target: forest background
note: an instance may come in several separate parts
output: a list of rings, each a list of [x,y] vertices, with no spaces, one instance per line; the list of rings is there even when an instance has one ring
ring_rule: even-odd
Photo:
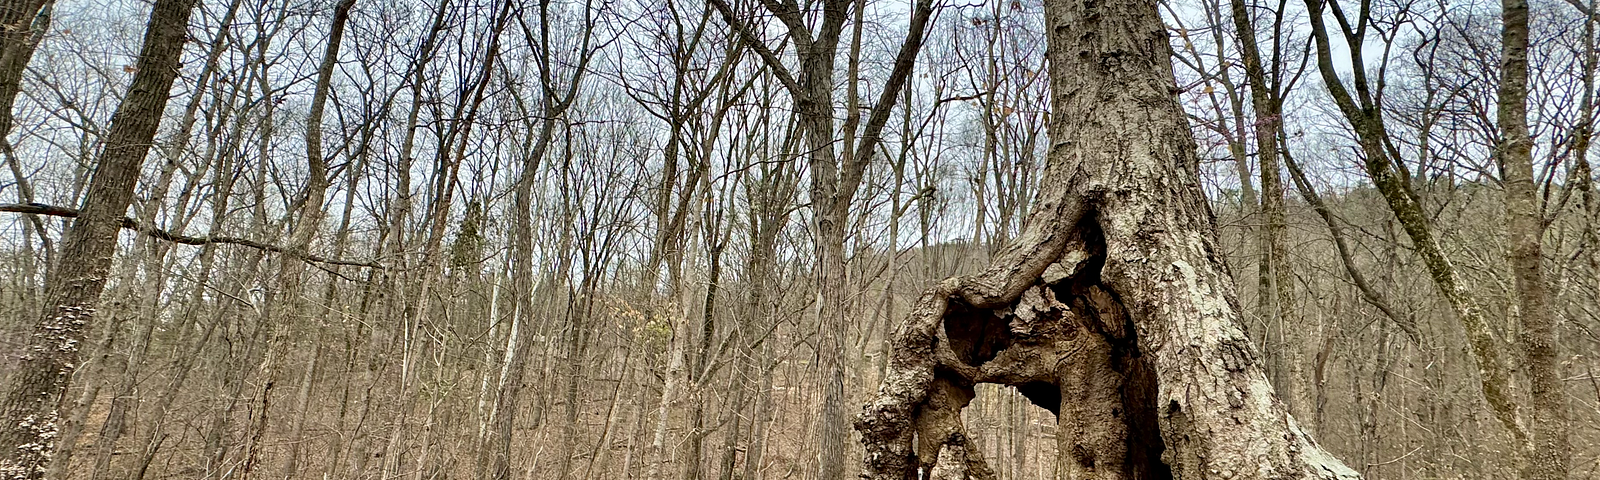
[[[191,15],[176,80],[138,184],[100,308],[68,390],[53,478],[488,478],[819,478],[830,467],[855,471],[859,450],[841,419],[871,397],[885,370],[885,340],[924,287],[983,267],[1027,216],[1049,140],[1042,5],[1031,0],[936,5],[904,86],[888,91],[915,6],[852,0],[832,78],[843,190],[819,193],[784,77],[760,57],[795,55],[782,21],[752,2],[201,0]],[[1535,360],[1527,358],[1497,114],[1501,75],[1500,5],[1476,0],[1370,0],[1325,13],[1319,29],[1302,3],[1176,0],[1164,4],[1182,99],[1202,153],[1202,175],[1250,334],[1286,407],[1328,450],[1370,478],[1511,478],[1520,435],[1499,414],[1532,399]],[[15,207],[0,220],[0,343],[9,357],[23,352],[70,217],[29,203],[76,209],[133,76],[150,6],[143,2],[96,0],[47,4],[8,119],[0,200]],[[1573,450],[1568,478],[1600,478],[1600,205],[1590,169],[1598,20],[1593,1],[1533,1],[1528,83],[1534,210],[1555,338],[1555,366]],[[1002,479],[1049,478],[1055,420],[1008,388],[982,387],[965,420]],[[1382,147],[1465,295],[1441,295],[1436,267],[1374,183],[1365,138],[1321,73],[1324,62],[1384,121]],[[1463,297],[1480,308],[1491,349],[1506,360],[1506,399],[1485,398],[1478,346],[1459,314]],[[1270,92],[1280,111],[1261,114],[1251,95]],[[1264,75],[1253,80],[1242,45],[1253,45]],[[753,46],[735,32],[728,19],[767,41]],[[1314,41],[1331,33],[1333,49],[1319,56]],[[838,253],[839,275],[818,250]]]

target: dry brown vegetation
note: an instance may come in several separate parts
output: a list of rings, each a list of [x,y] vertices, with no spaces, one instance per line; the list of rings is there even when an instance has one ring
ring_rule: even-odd
[[[1140,340],[1188,328],[1197,352],[1248,337],[1225,378],[1242,393],[1184,405],[1194,423],[1235,417],[1249,398],[1255,423],[1207,440],[1161,408],[1157,463],[1137,431],[1116,438],[1130,478],[1226,477],[1205,469],[1257,444],[1283,449],[1271,465],[1346,465],[1366,478],[1600,479],[1600,204],[1590,154],[1600,13],[1589,0],[1534,1],[1526,25],[1514,21],[1519,2],[1262,0],[901,2],[835,0],[585,1],[199,0],[84,3],[6,0],[0,79],[0,341],[2,473],[20,478],[242,478],[829,479],[901,472],[860,460],[881,445],[849,428],[864,404],[885,401],[946,423],[917,430],[929,475],[942,447],[962,448],[962,476],[1013,480],[1080,474],[1084,455],[1055,455],[1086,443],[1057,425],[1137,428],[1158,413],[1057,416],[1039,393],[988,382],[1022,371],[954,371],[1016,343],[977,346],[986,328],[1017,327],[1018,308],[1065,318],[1125,319],[1092,335],[1130,342],[1103,355],[1123,392],[1210,379],[1211,357],[1183,357]],[[1210,294],[1147,288],[1131,250],[1160,266],[1197,265]],[[1062,45],[1116,55],[1121,72],[1097,77],[1045,56]],[[914,367],[917,331],[957,346],[959,361]],[[1137,26],[1088,38],[1086,21],[1045,28],[1078,14]],[[1049,381],[1075,407],[1096,401],[1063,372]],[[1330,478],[1331,472],[1242,470],[1234,478]],[[1095,102],[1059,98],[1051,84],[1110,91]],[[1104,152],[1067,158],[1052,146],[1104,143]],[[1526,65],[1502,61],[1526,35]],[[1520,134],[1511,116],[1519,103],[1528,113]],[[1151,144],[1165,156],[1125,153]],[[895,383],[926,367],[925,381]],[[1172,454],[1211,453],[1212,463]]]

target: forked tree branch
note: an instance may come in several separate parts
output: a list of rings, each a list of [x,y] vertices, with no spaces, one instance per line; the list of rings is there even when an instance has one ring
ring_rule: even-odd
[[[804,93],[796,79],[783,64],[777,53],[768,48],[759,36],[745,23],[737,18],[731,5],[725,0],[709,0],[709,4],[713,6],[723,17],[725,21],[763,60],[776,77],[792,95],[799,99]]]

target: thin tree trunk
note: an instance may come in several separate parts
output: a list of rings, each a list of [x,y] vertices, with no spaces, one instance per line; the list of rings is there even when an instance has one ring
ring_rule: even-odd
[[[727,0],[711,0],[711,4],[781,80],[794,102],[798,129],[805,136],[810,177],[816,257],[818,339],[816,350],[823,393],[818,424],[818,474],[822,480],[842,480],[845,475],[845,453],[848,439],[844,364],[847,273],[844,246],[851,204],[867,164],[877,149],[883,128],[910,73],[925,36],[926,27],[933,12],[932,1],[920,1],[914,6],[907,34],[901,44],[889,76],[857,139],[854,108],[847,118],[842,159],[835,147],[840,134],[833,127],[835,61],[852,0],[828,0],[821,2],[815,34],[805,18],[810,12],[772,2],[766,7],[787,27],[798,58],[798,71],[792,74],[746,23],[736,18]]]
[[[1333,63],[1333,56],[1324,16],[1325,0],[1306,0],[1319,72],[1341,113],[1353,128],[1363,155],[1363,166],[1411,241],[1439,293],[1452,308],[1463,328],[1480,374],[1480,390],[1499,423],[1520,447],[1528,443],[1528,435],[1519,422],[1518,405],[1511,390],[1511,372],[1503,359],[1500,347],[1488,325],[1481,306],[1466,289],[1454,264],[1446,255],[1417,196],[1409,185],[1410,179],[1395,172],[1399,154],[1391,149],[1380,106],[1374,103],[1363,68],[1354,69],[1351,81],[1357,91],[1355,97],[1347,90]],[[1349,32],[1345,38],[1353,64],[1364,65],[1359,32]],[[1349,25],[1342,10],[1333,10],[1340,24]]]
[[[137,320],[137,331],[126,354],[118,355],[114,371],[108,371],[109,377],[118,378],[107,416],[96,439],[97,450],[90,478],[97,480],[110,474],[111,464],[117,445],[128,425],[128,418],[138,404],[136,382],[141,377],[137,370],[149,351],[150,343],[158,321],[159,303],[165,283],[165,258],[170,246],[154,242],[153,237],[141,236],[134,243],[132,251],[143,253],[143,268],[146,278],[139,282],[132,281],[138,269],[127,267],[119,286],[126,296],[128,314]],[[177,164],[170,160],[163,168],[151,199],[166,199]],[[162,207],[155,201],[148,201],[142,209],[140,224],[153,225],[157,211]],[[110,328],[118,330],[120,321],[112,320]]]
[[[1268,316],[1268,332],[1277,332],[1276,338],[1264,343],[1271,348],[1266,354],[1273,366],[1274,386],[1290,412],[1303,422],[1311,421],[1313,416],[1305,409],[1312,403],[1302,370],[1303,327],[1297,323],[1293,314],[1293,280],[1288,257],[1283,183],[1280,174],[1278,134],[1282,124],[1279,65],[1263,66],[1250,11],[1243,0],[1230,0],[1231,12],[1250,89],[1250,100],[1255,115],[1254,136],[1260,167],[1261,191],[1261,207],[1264,223],[1260,231],[1260,255],[1259,296],[1261,308]],[[1267,67],[1275,74],[1269,79]]]
[[[301,254],[307,253],[313,236],[319,228],[323,215],[323,202],[329,183],[327,162],[323,152],[322,123],[333,72],[339,53],[344,32],[354,0],[341,0],[334,8],[328,41],[318,70],[306,126],[306,154],[309,176],[305,195],[297,201],[301,214],[292,232],[289,248]],[[301,385],[296,397],[296,414],[292,422],[288,450],[280,478],[297,478],[300,470],[299,459],[304,435],[311,385],[315,378],[322,349],[320,341],[316,347],[303,373]],[[290,312],[299,313],[300,302],[297,298],[305,268],[304,262],[288,259],[288,264],[280,279],[295,283],[280,290],[293,296],[284,299],[290,306]],[[273,381],[270,374],[267,382]]]
[[[46,0],[17,0],[6,2],[0,9],[0,51],[0,156],[4,156],[16,184],[21,203],[31,203],[35,201],[32,185],[20,166],[9,137],[15,122],[13,108],[21,87],[21,81],[30,60],[52,19],[53,2]],[[24,225],[25,251],[32,259],[31,242],[27,237],[37,235],[45,255],[47,271],[53,255],[53,242],[48,238],[46,226],[37,215],[28,215],[28,223]],[[32,311],[37,308],[37,291],[29,287],[23,311]],[[26,265],[30,285],[36,275],[31,259]]]
[[[1543,265],[1542,240],[1545,222],[1534,177],[1532,153],[1533,143],[1526,120],[1529,89],[1529,6],[1527,0],[1502,0],[1502,32],[1501,71],[1497,115],[1500,137],[1496,152],[1502,165],[1510,261],[1514,274],[1519,317],[1524,328],[1522,339],[1531,392],[1531,441],[1521,476],[1527,480],[1566,480],[1572,453],[1568,435],[1570,427],[1561,370],[1561,363],[1555,317],[1549,306],[1549,293]]]

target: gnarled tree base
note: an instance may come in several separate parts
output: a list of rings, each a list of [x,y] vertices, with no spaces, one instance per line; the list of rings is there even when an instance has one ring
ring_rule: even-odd
[[[996,265],[978,276],[948,280],[925,293],[908,320],[894,335],[889,371],[878,399],[866,407],[857,424],[867,448],[867,479],[995,478],[959,419],[978,382],[1012,385],[1031,402],[1057,415],[1057,478],[1073,479],[1268,478],[1357,478],[1356,474],[1328,455],[1296,426],[1272,394],[1252,346],[1235,324],[1236,312],[1222,294],[1228,285],[1209,257],[1196,262],[1154,253],[1151,235],[1119,237],[1145,239],[1130,245],[1107,245],[1100,223],[1108,220],[1104,213],[1084,213],[1082,207],[1058,210],[1054,225],[1071,225],[1017,244]],[[1188,235],[1191,247],[1167,251],[1198,253],[1209,250],[1200,235]],[[1107,261],[1113,253],[1136,256],[1134,261]],[[1170,232],[1152,235],[1178,241]]]
[[[1045,0],[1052,91],[1051,146],[1034,207],[1022,233],[979,275],[947,280],[926,292],[891,340],[889,367],[878,396],[856,421],[866,447],[865,479],[994,478],[960,422],[960,410],[971,400],[974,384],[985,382],[1014,386],[1034,403],[1058,414],[1058,479],[1356,479],[1360,476],[1326,453],[1300,429],[1275,397],[1251,344],[1241,329],[1233,284],[1214,252],[1213,218],[1199,185],[1195,149],[1185,117],[1176,101],[1168,40],[1153,0]]]

